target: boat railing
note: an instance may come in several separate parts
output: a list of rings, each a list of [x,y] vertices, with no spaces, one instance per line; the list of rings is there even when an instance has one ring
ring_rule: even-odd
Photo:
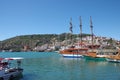
[[[98,50],[98,52],[110,53],[116,53],[118,51],[115,49],[101,49],[103,50]]]
[[[90,49],[87,51],[91,52],[91,51],[99,53],[101,52],[106,53],[114,53],[118,51],[115,49],[101,49],[103,50],[99,49]]]

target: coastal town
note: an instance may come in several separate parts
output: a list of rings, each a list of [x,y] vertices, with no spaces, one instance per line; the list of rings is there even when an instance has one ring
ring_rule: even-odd
[[[120,22],[120,0],[0,0],[0,29],[1,27],[0,34],[0,80],[120,80]]]
[[[69,45],[71,43],[70,39],[67,39],[65,38],[62,40],[58,38],[62,38],[61,36],[63,36],[63,35],[57,35],[55,36],[48,41],[49,42],[44,43],[40,40],[44,40],[40,38],[41,39],[33,40],[36,42],[32,42],[34,41],[28,38],[29,40],[29,41],[25,43],[23,39],[23,44],[20,40],[22,37],[22,35],[20,39],[20,36],[15,38],[16,39],[12,39],[12,41],[8,40],[8,44],[6,39],[6,41],[1,41],[0,51],[4,52],[8,51],[12,52],[16,52],[16,51],[18,52],[23,51],[27,52],[25,51],[33,51],[42,52],[46,51],[44,52],[58,51],[61,47]],[[120,45],[120,41],[118,40],[116,40],[112,38],[104,37],[94,36],[93,39],[94,37],[93,41],[94,39],[93,43],[94,41],[94,45],[102,45],[102,48],[107,49],[115,49],[116,45],[118,48]],[[92,44],[91,39],[91,35],[87,35],[82,37],[82,42],[87,45],[88,45]],[[78,37],[77,37],[73,39],[73,44],[78,43],[80,42],[80,38]],[[68,35],[68,38],[69,36],[69,32],[68,34],[66,32],[64,35],[65,36]],[[18,50],[17,50],[13,48],[17,48],[16,47],[20,49]],[[35,35],[30,35],[33,36],[37,36]],[[42,43],[41,44],[41,45],[38,44]],[[44,34],[43,36],[45,36]],[[31,44],[30,42],[31,40]],[[59,37],[56,37],[57,36]],[[18,43],[20,44],[17,44]],[[23,45],[20,45],[21,44]]]
[[[18,36],[11,38],[1,41],[0,42],[0,51],[3,52],[7,52],[5,51],[12,52],[26,52],[30,51],[41,52],[47,52],[58,51],[63,47],[71,46],[75,46],[76,44],[82,47],[83,44],[87,46],[87,47],[91,49],[94,45],[94,48],[98,48],[99,50],[99,48],[104,49],[114,50],[119,47],[120,47],[120,41],[112,38],[104,37],[100,36],[96,36],[93,32],[93,24],[91,15],[90,17],[90,29],[91,33],[90,34],[86,34],[82,32],[82,20],[80,15],[80,20],[79,33],[77,34],[73,34],[73,29],[72,18],[70,18],[69,29],[70,32],[69,33],[55,34],[40,34],[28,35],[24,35]]]

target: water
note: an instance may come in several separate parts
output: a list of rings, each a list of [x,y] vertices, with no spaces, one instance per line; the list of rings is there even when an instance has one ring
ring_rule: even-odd
[[[120,80],[120,63],[111,63],[104,61],[97,61],[81,59],[75,59],[63,58],[60,54],[53,52],[2,52],[4,53],[0,53],[1,57],[22,57],[24,58],[22,66],[24,69],[23,75],[23,79],[20,80]]]

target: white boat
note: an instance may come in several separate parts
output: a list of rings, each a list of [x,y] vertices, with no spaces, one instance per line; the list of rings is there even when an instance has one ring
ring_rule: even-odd
[[[63,57],[70,58],[83,58],[84,56],[80,54],[62,54]]]
[[[106,58],[107,61],[111,62],[120,63],[120,60],[110,58]]]
[[[114,55],[112,55],[107,58],[105,59],[110,62],[114,62],[118,63],[119,62],[120,64],[120,48],[117,47],[118,51],[119,52]]]
[[[0,80],[12,80],[17,79],[22,77],[23,68],[22,70],[21,66],[21,60],[24,58],[0,58]],[[16,61],[17,64],[13,66],[12,61],[15,62]],[[15,61],[13,61],[14,59]],[[14,62],[14,64],[15,64],[15,63]]]

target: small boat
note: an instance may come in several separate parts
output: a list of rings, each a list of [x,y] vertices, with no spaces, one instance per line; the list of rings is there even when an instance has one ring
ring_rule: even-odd
[[[20,79],[22,76],[23,69],[21,67],[21,60],[24,58],[0,58],[0,80],[9,80]],[[13,65],[12,62],[15,62],[16,62],[16,65]],[[14,64],[15,64],[15,63],[14,63]]]
[[[120,59],[117,59],[107,58],[105,59],[109,62],[120,63]]]
[[[111,55],[106,58],[107,61],[112,62],[120,62],[120,49],[118,47],[118,51],[115,55]]]

